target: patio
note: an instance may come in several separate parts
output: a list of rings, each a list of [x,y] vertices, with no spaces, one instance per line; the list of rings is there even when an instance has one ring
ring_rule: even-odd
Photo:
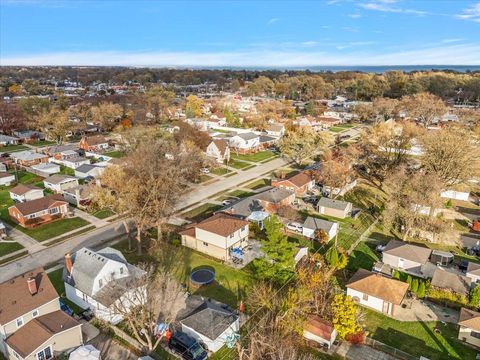
[[[401,306],[396,307],[394,313],[393,318],[402,321],[422,321],[426,322],[431,321],[439,321],[452,323],[456,324],[458,321],[459,314],[457,310],[437,305],[428,301],[410,298],[405,298]]]
[[[260,258],[264,256],[263,252],[261,250],[261,245],[260,241],[253,239],[248,239],[248,245],[241,249],[243,253],[243,256],[239,256],[237,259],[241,257],[244,261],[235,261],[236,257],[232,252],[232,257],[225,262],[228,265],[232,267],[237,269],[241,269],[255,259]]]

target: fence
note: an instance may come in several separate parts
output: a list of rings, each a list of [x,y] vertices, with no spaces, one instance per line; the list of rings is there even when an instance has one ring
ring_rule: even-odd
[[[399,359],[404,360],[418,360],[418,357],[416,357],[405,352],[385,344],[379,341],[366,337],[365,340],[365,344],[373,348],[383,352],[391,355]]]
[[[144,352],[145,349],[143,345],[135,339],[122,330],[116,326],[112,325],[110,325],[110,329],[112,330],[115,335],[140,352]]]

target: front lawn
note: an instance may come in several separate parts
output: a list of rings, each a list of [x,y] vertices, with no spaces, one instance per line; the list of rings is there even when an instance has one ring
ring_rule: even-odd
[[[205,174],[201,174],[199,178],[197,183],[202,183],[213,179],[214,178]]]
[[[343,132],[347,130],[346,128],[334,126],[329,129],[329,131],[336,133],[338,133]]]
[[[212,215],[213,212],[222,208],[222,207],[223,206],[215,204],[207,203],[199,206],[182,214],[182,217],[191,221],[200,221],[205,219]]]
[[[441,360],[446,358],[467,360],[468,359],[475,359],[477,351],[471,348],[466,346],[457,339],[458,333],[456,325],[448,323],[443,325],[441,322],[403,322],[395,320],[376,312],[361,308],[365,315],[365,322],[366,328],[369,332],[368,336],[386,344],[418,357],[423,356],[431,360]]]
[[[269,179],[260,179],[246,185],[245,187],[251,189],[255,190],[266,186],[270,186],[271,184],[271,180]]]
[[[74,303],[69,300],[65,297],[65,288],[63,280],[63,268],[56,270],[49,273],[48,272],[48,276],[54,287],[61,299],[60,300],[74,311],[74,313],[79,314],[81,313],[83,309]]]
[[[231,171],[224,167],[218,167],[216,168],[210,170],[210,171],[212,174],[219,175],[224,175],[231,172]]]
[[[29,144],[36,147],[41,147],[50,145],[54,145],[56,143],[52,141],[41,140],[36,142]]]
[[[0,257],[2,257],[24,248],[22,245],[16,242],[0,242]]]
[[[232,158],[228,163],[228,166],[232,167],[236,169],[243,169],[251,166],[251,164],[246,162],[240,161],[237,160]]]
[[[7,152],[15,152],[17,151],[26,150],[30,148],[24,145],[9,145],[7,146],[0,146],[0,153]]]
[[[232,155],[232,159],[240,160],[243,161],[260,162],[273,157],[276,156],[274,152],[269,150],[264,150],[266,151],[257,152],[257,153],[242,155],[244,154],[237,154],[239,155],[234,154]]]
[[[235,190],[228,193],[228,195],[232,197],[243,198],[248,197],[254,194],[255,193],[243,190],[237,189],[239,190]]]
[[[99,210],[93,213],[93,217],[94,216],[99,219],[104,219],[112,216],[116,214],[116,213],[109,209],[102,209],[104,210]]]
[[[90,224],[89,222],[83,219],[78,217],[63,219],[57,220],[47,224],[41,225],[35,228],[31,229],[26,229],[18,225],[15,228],[19,230],[38,241],[42,242],[61,235],[63,234],[82,227]]]
[[[118,151],[113,151],[105,153],[102,155],[108,156],[114,158],[121,158],[125,156],[125,153],[126,152],[117,150]]]

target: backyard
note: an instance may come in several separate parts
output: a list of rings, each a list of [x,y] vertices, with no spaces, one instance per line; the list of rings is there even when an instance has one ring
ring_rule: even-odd
[[[114,158],[120,158],[125,156],[125,152],[123,151],[115,150],[117,151],[112,151],[104,153],[103,155],[108,156]]]

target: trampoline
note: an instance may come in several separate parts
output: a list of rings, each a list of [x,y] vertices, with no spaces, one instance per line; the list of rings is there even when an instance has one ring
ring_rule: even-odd
[[[215,279],[215,272],[209,269],[203,268],[202,269],[198,269],[193,271],[190,275],[190,281],[192,285],[198,287],[206,285],[213,283]]]

